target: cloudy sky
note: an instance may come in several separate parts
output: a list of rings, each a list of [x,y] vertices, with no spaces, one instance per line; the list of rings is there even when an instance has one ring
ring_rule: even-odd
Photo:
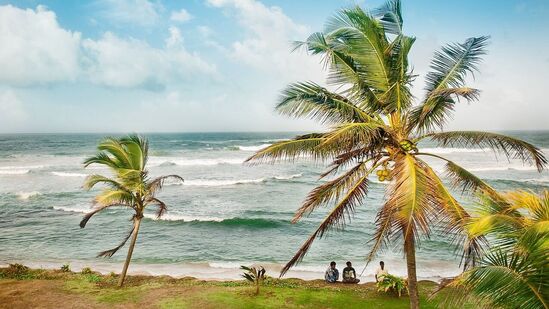
[[[110,132],[265,131],[298,131],[320,129],[313,122],[280,117],[272,110],[279,92],[289,82],[304,80],[323,82],[324,75],[317,60],[303,53],[290,53],[289,41],[305,39],[311,32],[321,30],[326,19],[338,9],[358,4],[373,9],[383,1],[349,1],[199,0],[173,1],[162,0],[33,1],[0,1],[0,133],[22,132]],[[462,41],[471,36],[490,35],[492,39],[481,72],[470,85],[483,90],[480,102],[458,106],[451,128],[493,129],[549,129],[549,101],[546,94],[549,87],[549,0],[513,1],[472,1],[404,0],[405,33],[418,37],[411,56],[415,74],[420,74],[414,93],[419,99],[423,96],[421,76],[427,72],[430,58],[435,49],[449,42]]]

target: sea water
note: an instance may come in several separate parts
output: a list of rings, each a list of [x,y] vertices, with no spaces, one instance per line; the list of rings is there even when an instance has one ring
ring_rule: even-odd
[[[299,133],[176,133],[170,134],[145,134],[150,140],[150,158],[148,164],[151,176],[174,174],[182,176],[185,182],[169,181],[158,197],[168,204],[168,212],[160,219],[155,218],[153,208],[146,212],[129,272],[225,279],[238,278],[239,265],[262,264],[274,276],[315,229],[330,208],[322,208],[295,224],[290,223],[293,215],[311,189],[323,182],[317,179],[327,165],[304,160],[292,163],[252,165],[242,163],[256,151],[277,141],[293,137]],[[0,135],[0,264],[19,262],[36,267],[57,268],[67,262],[75,269],[87,266],[106,272],[119,270],[127,252],[125,247],[110,259],[96,258],[98,252],[115,247],[131,228],[131,210],[113,208],[94,216],[83,230],[79,226],[79,222],[92,205],[92,200],[101,188],[88,191],[81,189],[85,176],[96,173],[108,175],[109,171],[99,166],[83,167],[83,159],[96,153],[96,146],[105,134],[27,134],[23,135]],[[342,266],[349,259],[360,273],[364,267],[374,231],[376,215],[383,203],[386,185],[373,177],[368,190],[368,195],[343,230],[333,231],[315,243],[302,262],[288,276],[322,279],[322,272],[331,260]],[[480,148],[439,148],[430,143],[423,143],[422,150],[447,157],[484,179],[499,190],[526,189],[538,192],[549,187],[549,172],[540,173],[532,166]],[[435,279],[459,273],[460,256],[448,235],[441,235],[435,231],[430,239],[422,240],[417,255],[419,278]],[[399,242],[380,253],[364,272],[365,279],[370,281],[378,260],[384,260],[390,272],[405,276],[405,263]],[[506,132],[535,144],[548,156],[549,132]],[[444,177],[444,162],[428,159],[436,171]],[[458,198],[470,207],[475,201],[458,194]]]

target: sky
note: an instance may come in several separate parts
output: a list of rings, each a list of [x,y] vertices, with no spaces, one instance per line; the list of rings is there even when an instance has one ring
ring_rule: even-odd
[[[339,9],[356,5],[369,9],[379,6],[384,1],[310,0],[291,1],[257,0],[191,0],[179,1],[157,0],[38,1],[32,0],[10,1],[0,0],[0,133],[115,132],[311,131],[324,129],[310,120],[290,119],[275,112],[274,107],[281,91],[288,83],[309,80],[324,84],[326,78],[318,59],[303,52],[291,52],[290,41],[306,39],[313,32],[322,31],[325,21]],[[475,1],[403,0],[404,32],[417,38],[410,56],[416,78],[413,93],[419,101],[424,95],[423,79],[434,51],[445,44],[463,41],[472,36],[491,35],[491,42],[478,74],[468,84],[482,91],[480,101],[469,104],[460,102],[448,129],[516,130],[549,130],[549,103],[546,94],[549,84],[549,0],[501,1]]]

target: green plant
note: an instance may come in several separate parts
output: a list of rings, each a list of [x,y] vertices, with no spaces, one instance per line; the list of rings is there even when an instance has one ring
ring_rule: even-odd
[[[266,271],[262,266],[258,267],[260,268],[252,267],[241,266],[240,268],[245,271],[242,275],[242,277],[254,284],[256,288],[255,293],[255,295],[258,295],[260,286],[262,284],[266,277]]]
[[[28,279],[32,279],[33,275],[29,268],[29,267],[26,266],[18,263],[12,263],[14,264],[9,264],[7,269],[4,270],[3,275],[4,276],[8,278],[14,278],[18,280]]]
[[[71,271],[70,266],[67,262],[66,264],[63,264],[60,269],[63,272],[69,272]]]
[[[92,272],[91,268],[87,267],[83,267],[85,268],[82,268],[81,273],[82,274],[86,275],[87,274],[93,274],[93,270]]]
[[[117,247],[99,253],[97,257],[111,257],[131,238],[128,252],[119,281],[118,285],[122,286],[124,282],[137,238],[141,222],[144,216],[145,208],[149,206],[158,206],[156,215],[159,219],[167,210],[166,203],[156,198],[156,194],[162,189],[165,179],[172,178],[183,181],[182,177],[175,175],[162,176],[151,179],[147,169],[147,164],[149,147],[146,139],[136,135],[132,135],[122,138],[107,138],[98,144],[98,154],[85,160],[84,164],[85,168],[92,164],[104,165],[110,169],[113,175],[111,178],[97,174],[89,176],[84,183],[84,188],[89,190],[98,184],[106,185],[106,189],[96,196],[94,200],[95,208],[90,212],[86,214],[80,223],[80,227],[84,228],[92,216],[99,212],[111,207],[123,207],[133,210],[134,214],[131,219],[133,225],[128,234]]]
[[[102,277],[101,276],[96,274],[90,273],[91,274],[86,274],[85,277],[87,281],[93,283],[97,283],[102,281]]]
[[[470,294],[488,303],[490,307],[512,308],[541,309],[549,308],[549,189],[538,195],[531,192],[521,191],[502,193],[481,196],[475,215],[470,218],[467,225],[470,239],[486,237],[492,246],[488,250],[481,260],[479,265],[470,269],[450,282],[446,287],[451,289],[450,300],[459,303]]]
[[[376,285],[378,289],[378,291],[382,291],[386,292],[391,291],[395,292],[398,296],[399,297],[401,296],[403,291],[407,291],[407,281],[403,278],[396,276],[388,274],[383,276],[383,280],[377,282]]]
[[[518,159],[535,166],[540,172],[548,163],[541,150],[529,143],[503,134],[474,131],[443,131],[459,101],[477,101],[480,91],[466,85],[469,76],[477,71],[489,40],[487,36],[473,37],[462,42],[447,45],[435,53],[426,77],[426,95],[418,100],[412,94],[412,83],[416,77],[409,65],[408,56],[416,38],[404,34],[400,0],[391,0],[374,12],[366,12],[358,6],[340,11],[326,23],[325,31],[311,34],[305,42],[296,42],[296,48],[302,48],[321,58],[328,73],[328,88],[310,81],[291,84],[284,90],[276,108],[283,115],[301,118],[311,118],[330,128],[325,132],[305,134],[290,140],[280,141],[258,151],[246,161],[254,163],[288,161],[304,158],[330,164],[328,170],[321,175],[321,179],[329,179],[311,191],[291,221],[296,222],[322,206],[334,205],[316,229],[282,270],[281,276],[303,259],[316,238],[322,238],[331,228],[343,228],[357,207],[363,206],[369,190],[371,177],[380,169],[379,180],[387,185],[384,204],[379,209],[376,220],[376,228],[367,262],[392,241],[402,244],[406,260],[408,284],[411,308],[419,308],[416,269],[416,246],[421,240],[439,229],[461,241],[466,236],[465,223],[469,215],[442,180],[440,174],[431,167],[425,159],[441,160],[452,182],[468,193],[481,191],[489,193],[494,190],[484,182],[451,160],[422,148],[420,141],[430,140],[433,147],[489,148],[509,158]],[[466,243],[463,249],[464,266],[469,267],[480,257],[482,237]]]

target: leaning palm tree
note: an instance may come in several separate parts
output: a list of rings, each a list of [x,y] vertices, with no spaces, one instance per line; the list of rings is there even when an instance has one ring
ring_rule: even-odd
[[[464,235],[463,220],[470,216],[423,158],[429,157],[445,161],[447,171],[457,184],[472,190],[488,190],[483,182],[455,163],[443,157],[422,151],[417,143],[428,138],[441,147],[489,147],[511,158],[518,158],[542,170],[547,162],[540,150],[529,143],[501,134],[472,131],[441,131],[459,100],[473,101],[479,98],[479,90],[465,86],[466,76],[477,70],[489,37],[473,37],[460,44],[450,44],[435,53],[430,72],[426,76],[425,97],[417,101],[411,94],[411,84],[415,77],[408,64],[408,55],[416,39],[404,34],[400,1],[393,0],[371,13],[356,7],[339,11],[327,24],[324,32],[313,33],[305,42],[296,42],[296,48],[304,48],[312,54],[319,56],[328,72],[328,89],[314,82],[302,82],[289,85],[284,91],[276,109],[282,114],[295,117],[316,119],[322,124],[332,126],[327,132],[302,135],[290,140],[277,142],[257,152],[247,162],[260,163],[304,158],[332,164],[320,178],[335,177],[311,191],[293,218],[296,222],[322,205],[335,205],[320,225],[282,270],[281,276],[302,259],[315,239],[321,237],[331,228],[341,228],[367,194],[370,175],[379,171],[380,180],[387,182],[387,199],[379,211],[376,222],[377,227],[368,261],[391,240],[402,241],[407,263],[411,308],[418,308],[419,302],[417,286],[415,252],[418,239],[429,235],[434,225],[442,224],[454,235]],[[481,249],[478,241],[468,242],[464,252],[464,265],[470,265]]]
[[[93,210],[85,215],[79,225],[83,229],[92,216],[106,209],[113,207],[123,207],[132,209],[134,213],[131,219],[133,226],[127,235],[119,245],[114,248],[99,253],[97,257],[111,257],[131,238],[129,249],[119,281],[118,286],[123,285],[136,241],[141,222],[144,216],[144,212],[147,207],[152,205],[157,207],[156,215],[159,219],[167,210],[166,204],[155,197],[167,179],[172,178],[183,181],[182,177],[175,175],[163,176],[151,179],[146,168],[148,157],[148,141],[136,135],[131,135],[120,139],[114,138],[105,138],[98,146],[99,153],[89,158],[84,161],[85,167],[94,164],[104,165],[110,169],[113,175],[109,177],[95,174],[86,178],[84,188],[89,190],[98,184],[105,185],[105,189],[95,197]]]
[[[480,261],[479,265],[468,270],[456,278],[445,288],[451,288],[451,306],[460,303],[465,298],[472,296],[479,300],[483,300],[487,308],[512,308],[545,309],[549,308],[549,190],[545,190],[542,194],[538,195],[531,192],[520,191],[482,196],[477,212],[467,221],[466,228],[471,238],[485,237],[490,240],[491,247]]]

